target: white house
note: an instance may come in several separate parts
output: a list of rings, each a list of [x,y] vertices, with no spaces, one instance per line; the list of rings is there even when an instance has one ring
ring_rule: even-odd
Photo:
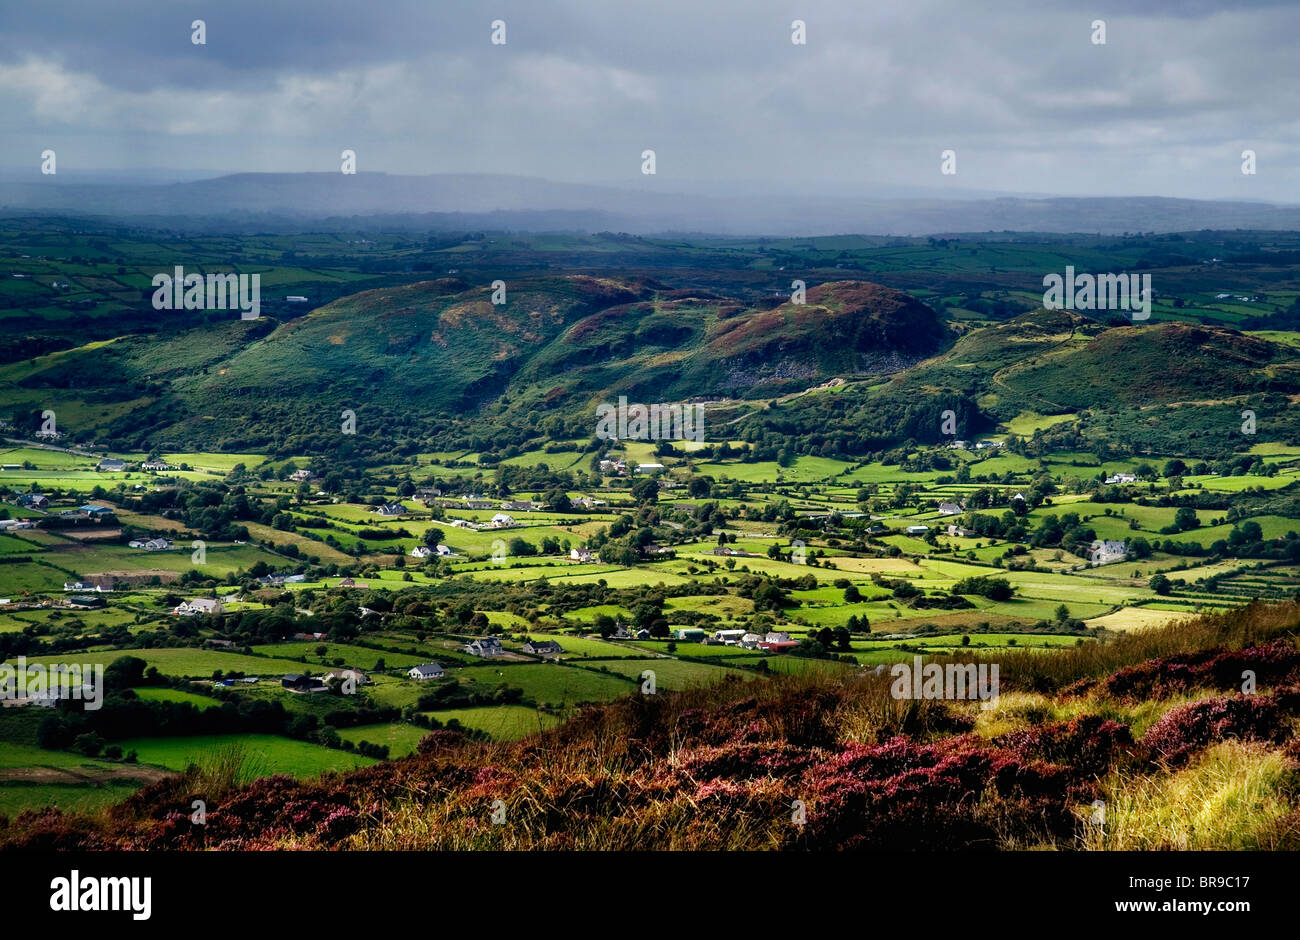
[[[524,644],[522,648],[525,653],[545,657],[557,656],[565,651],[558,642],[551,640],[531,640]]]
[[[151,539],[141,539],[133,540],[128,543],[130,547],[147,551],[158,551],[171,550],[173,547],[173,542],[166,538],[160,537]]]
[[[491,658],[505,655],[500,639],[490,636],[476,638],[476,639],[464,645],[463,649],[467,653],[485,658]]]
[[[191,616],[205,614],[216,614],[222,612],[222,605],[220,601],[214,598],[195,598],[183,602],[175,609],[174,613],[185,616]]]
[[[305,469],[299,469],[290,474],[289,479],[294,482],[304,482],[313,478],[314,475],[312,471]]]
[[[441,678],[445,677],[445,670],[439,663],[428,663],[415,666],[408,670],[408,677],[415,680],[425,680]]]
[[[938,508],[939,515],[959,515],[963,510],[959,504],[950,502],[940,502]]]
[[[516,524],[514,518],[505,513],[496,513],[490,521],[491,528],[507,528],[512,527]]]
[[[1135,483],[1137,479],[1135,474],[1127,473],[1117,473],[1105,479],[1105,484],[1131,484]]]
[[[748,649],[756,649],[759,643],[764,642],[764,635],[753,633],[745,633],[740,640],[738,645]]]
[[[112,592],[113,588],[99,583],[79,582],[65,582],[63,586],[63,591],[91,591],[99,593],[103,593]]]
[[[585,548],[572,548],[570,554],[571,560],[582,562],[591,562],[593,557],[591,551]]]
[[[1088,549],[1088,558],[1093,566],[1101,565],[1116,561],[1122,561],[1126,556],[1126,543],[1122,541],[1108,540],[1095,540]]]
[[[420,558],[427,558],[432,556],[437,553],[435,549],[425,545],[418,545],[409,552],[411,557]]]
[[[356,686],[369,684],[370,680],[366,673],[360,670],[348,668],[331,671],[323,677],[323,681],[328,683],[333,679],[337,679],[345,682],[351,679]]]

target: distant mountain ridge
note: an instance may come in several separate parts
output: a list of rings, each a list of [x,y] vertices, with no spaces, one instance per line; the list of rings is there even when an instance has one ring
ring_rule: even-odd
[[[534,177],[480,174],[393,175],[381,173],[242,173],[210,179],[156,184],[0,179],[0,212],[68,214],[136,218],[190,220],[247,216],[319,219],[391,216],[416,228],[475,227],[524,231],[621,231],[633,234],[692,232],[731,235],[827,235],[832,234],[927,235],[993,231],[1030,231],[1054,233],[1176,232],[1206,229],[1300,230],[1300,207],[1236,201],[1206,201],[1157,197],[931,198],[847,195],[839,197],[782,194],[712,196],[676,191],[671,180],[646,177],[640,188],[556,182]]]

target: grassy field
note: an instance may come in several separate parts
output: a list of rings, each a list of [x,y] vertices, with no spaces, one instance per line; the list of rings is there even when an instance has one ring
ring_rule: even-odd
[[[29,662],[50,665],[58,663],[82,663],[106,665],[123,656],[138,657],[167,676],[205,678],[220,670],[224,673],[237,672],[276,680],[285,674],[302,672],[304,664],[287,659],[259,657],[193,648],[176,648],[172,649],[138,649],[111,651],[91,651],[29,658]]]
[[[372,759],[344,751],[273,735],[255,734],[225,734],[221,735],[129,739],[118,742],[124,750],[136,750],[141,763],[155,765],[177,773],[193,763],[203,764],[224,748],[235,747],[242,748],[246,756],[249,776],[262,776],[274,773],[284,773],[303,778],[315,776],[323,772],[349,769],[374,763]]]
[[[192,704],[201,709],[218,706],[220,702],[213,698],[181,690],[162,687],[155,688],[145,687],[140,687],[134,690],[138,699],[145,701],[161,701]]]
[[[490,663],[484,666],[460,670],[456,675],[459,679],[490,687],[503,683],[509,686],[521,688],[527,697],[541,704],[569,707],[585,702],[604,701],[635,691],[633,682],[584,668],[548,663],[513,665]],[[618,662],[601,663],[612,669]]]
[[[401,757],[413,752],[422,737],[429,733],[427,729],[405,723],[388,723],[352,727],[339,730],[339,736],[344,740],[357,744],[364,742],[389,747],[389,758]]]
[[[635,680],[642,680],[643,673],[650,670],[654,673],[656,687],[668,690],[678,690],[709,685],[730,677],[747,678],[747,674],[738,670],[673,659],[644,659],[640,660],[624,660],[601,663],[599,667]]]
[[[515,740],[555,726],[560,720],[552,714],[521,706],[504,706],[434,711],[423,713],[445,724],[455,720],[465,727],[485,732],[494,740],[505,741]]]

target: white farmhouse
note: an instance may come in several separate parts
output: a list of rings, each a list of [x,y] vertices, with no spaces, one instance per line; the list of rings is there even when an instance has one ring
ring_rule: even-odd
[[[420,681],[441,678],[445,676],[445,670],[439,663],[428,663],[415,666],[408,670],[408,674],[409,678]]]
[[[504,655],[504,650],[499,639],[495,637],[484,636],[465,644],[463,648],[466,653],[485,658],[492,658]]]
[[[1095,540],[1088,549],[1088,559],[1092,565],[1096,566],[1122,560],[1127,556],[1126,543],[1122,541],[1108,540]]]
[[[183,602],[175,609],[174,613],[185,616],[217,614],[222,612],[222,605],[220,601],[214,598],[195,598]]]

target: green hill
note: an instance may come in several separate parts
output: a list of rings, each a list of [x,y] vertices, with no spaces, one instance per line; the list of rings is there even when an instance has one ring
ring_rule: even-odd
[[[633,401],[669,402],[695,398],[753,398],[800,390],[840,374],[895,371],[936,352],[947,334],[935,311],[905,293],[862,282],[837,282],[810,289],[806,303],[757,308],[729,298],[669,289],[653,281],[571,275],[513,280],[504,304],[492,304],[492,287],[465,288],[459,280],[432,281],[354,294],[279,326],[269,319],[180,328],[57,353],[0,368],[0,396],[38,410],[52,388],[72,411],[64,426],[131,449],[160,444],[228,449],[276,444],[329,449],[337,444],[341,410],[357,411],[359,434],[391,438],[439,430],[438,421],[501,426],[551,413],[573,423],[575,432],[589,437],[594,403],[626,395]]]
[[[955,412],[959,438],[990,431],[1024,412],[1081,415],[1082,434],[1110,449],[1152,450],[1151,441],[1229,427],[1248,406],[1271,435],[1288,440],[1300,433],[1286,398],[1300,390],[1300,359],[1295,348],[1223,327],[1177,322],[1110,326],[1069,312],[1040,310],[981,326],[947,325],[933,309],[905,292],[862,281],[833,281],[809,288],[805,302],[744,300],[699,288],[677,288],[649,277],[533,274],[509,279],[504,304],[494,304],[491,283],[473,287],[454,277],[350,294],[288,322],[164,318],[156,332],[119,337],[0,366],[0,391],[21,430],[55,400],[62,429],[122,450],[167,448],[321,454],[359,448],[414,453],[434,438],[478,452],[540,439],[590,438],[597,403],[709,401],[712,425],[727,421],[771,460],[781,451],[847,457],[885,451],[908,441],[939,443],[943,412]],[[834,377],[848,382],[834,395],[800,395]],[[357,438],[339,434],[343,410],[356,412]],[[1218,453],[1224,434],[1211,441],[1186,453]],[[1081,433],[1071,422],[1052,429],[1056,438]]]

